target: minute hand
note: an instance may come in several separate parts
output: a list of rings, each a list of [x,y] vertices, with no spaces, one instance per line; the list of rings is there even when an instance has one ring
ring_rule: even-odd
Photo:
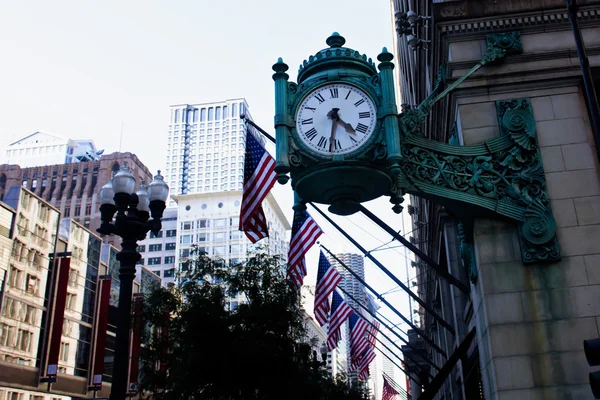
[[[354,128],[351,125],[351,124],[345,122],[340,118],[338,117],[337,121],[346,131],[347,132],[351,134],[355,134],[356,133]]]

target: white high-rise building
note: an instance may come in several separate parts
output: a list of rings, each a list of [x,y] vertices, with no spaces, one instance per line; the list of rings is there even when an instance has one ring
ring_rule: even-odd
[[[9,144],[5,152],[4,164],[16,164],[23,168],[50,165],[99,160],[102,151],[98,151],[93,141],[88,139],[80,140],[74,140],[57,135],[41,132],[34,132],[23,137]]]
[[[170,199],[164,215],[162,232],[156,237],[150,234],[140,245],[145,266],[160,276],[164,285],[174,281],[181,265],[180,261],[189,257],[191,248],[196,245],[210,256],[219,256],[227,261],[245,258],[247,251],[252,251],[255,247],[238,228],[243,183],[246,127],[239,117],[242,113],[250,119],[247,102],[242,98],[208,103],[175,105],[170,107],[170,118],[164,177],[170,188]],[[270,193],[262,204],[269,226],[269,239],[261,240],[258,245],[267,246],[270,254],[287,256],[288,246],[286,234],[291,227],[283,212]],[[256,138],[264,143],[264,137]],[[235,308],[235,299],[231,304]]]
[[[250,118],[246,99],[240,98],[208,103],[172,105],[171,109],[164,177],[171,190],[170,195],[177,195],[199,193],[210,193],[237,190],[241,190],[243,185],[243,166],[245,147],[245,125],[239,117],[243,114]],[[176,207],[172,199],[167,206]]]
[[[177,204],[177,251],[175,255],[175,265],[183,270],[182,262],[191,256],[192,247],[197,246],[199,251],[203,252],[212,257],[219,257],[234,264],[245,259],[248,252],[252,252],[260,246],[265,246],[269,254],[283,256],[282,263],[286,261],[289,245],[286,234],[291,228],[290,224],[272,194],[269,193],[263,202],[263,209],[269,226],[269,237],[260,241],[255,245],[250,242],[243,232],[239,231],[240,204],[242,199],[242,191],[232,191],[212,193],[200,193],[176,196],[172,196]],[[232,297],[230,305],[232,309],[236,307],[240,300]]]

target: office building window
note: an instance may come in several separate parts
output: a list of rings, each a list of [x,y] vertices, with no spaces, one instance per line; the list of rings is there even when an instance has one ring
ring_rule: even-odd
[[[208,110],[208,121],[212,121],[214,118],[214,109],[211,107],[209,107]]]
[[[197,221],[197,228],[209,228],[210,226],[210,220],[206,219],[201,219]],[[203,209],[206,209],[205,205],[202,205]]]
[[[197,240],[198,242],[202,242],[209,241],[209,233],[199,233],[197,236]]]
[[[176,246],[176,243],[172,242],[174,243],[166,243],[165,246],[165,250],[175,250]]]
[[[193,226],[192,222],[188,222],[190,221],[186,222],[182,222],[181,225],[182,230],[189,230],[193,228]]]
[[[174,277],[175,271],[175,269],[168,269],[170,270],[165,270],[163,273],[163,277],[165,278],[169,278]]]
[[[149,252],[154,252],[163,250],[162,249],[162,244],[152,244],[150,245],[149,246]]]
[[[166,237],[176,237],[176,235],[177,231],[173,229],[174,230],[167,230],[166,233]]]
[[[152,257],[148,258],[148,265],[160,265],[161,263],[161,257]]]
[[[138,245],[137,250],[139,252],[145,252],[145,245]]]
[[[150,232],[149,237],[150,238],[162,238],[163,234],[162,231],[159,231],[157,235],[153,234],[155,233]]]
[[[166,256],[164,259],[164,264],[174,264],[175,260],[175,256]]]

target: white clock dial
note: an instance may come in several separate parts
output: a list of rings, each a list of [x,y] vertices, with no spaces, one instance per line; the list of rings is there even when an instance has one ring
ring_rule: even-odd
[[[362,90],[352,85],[341,83],[323,85],[310,93],[301,102],[296,114],[296,128],[299,139],[312,151],[323,156],[329,156],[353,152],[363,146],[373,134],[376,123],[376,108],[370,96]]]

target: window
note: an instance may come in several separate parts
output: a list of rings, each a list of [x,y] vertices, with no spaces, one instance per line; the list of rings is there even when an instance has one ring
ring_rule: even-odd
[[[180,238],[180,243],[184,244],[188,244],[192,242],[192,239],[193,235],[182,235]]]
[[[227,219],[223,218],[221,219],[215,219],[214,222],[214,227],[217,228],[222,228],[226,226],[226,223]]]
[[[204,242],[209,240],[209,233],[199,233],[197,236],[197,241],[200,242]]]
[[[210,220],[206,219],[202,219],[197,221],[197,227],[200,228],[209,228],[210,226]],[[204,205],[203,204],[203,209],[205,209]]]
[[[27,352],[30,352],[31,350],[32,345],[33,333],[27,330],[21,329],[19,329],[18,334],[18,340],[17,345],[16,347],[20,350]]]
[[[190,256],[190,249],[181,249],[180,252],[180,257],[182,258],[186,258]]]
[[[206,121],[207,113],[207,112],[206,108],[202,108],[201,111],[200,116],[200,120],[201,122]]]
[[[148,265],[160,265],[161,263],[161,257],[150,257],[152,258],[148,258]]]
[[[70,207],[65,207],[64,212],[64,217],[70,217]]]
[[[85,215],[90,215],[91,213],[91,205],[87,205],[85,208]]]
[[[235,239],[241,239],[243,236],[241,231],[231,231],[230,234],[230,239],[234,240]]]
[[[138,244],[137,251],[141,253],[141,252],[145,252],[145,245],[139,245]]]
[[[150,245],[149,246],[149,252],[154,252],[163,250],[162,249],[162,244],[152,244]]]
[[[70,287],[76,287],[78,282],[79,272],[75,269],[71,268],[69,272],[69,276],[68,285]]]
[[[175,260],[175,256],[166,256],[164,259],[164,264],[174,264]]]
[[[208,110],[208,121],[212,121],[214,117],[214,109],[211,107],[209,107]]]
[[[153,238],[162,238],[163,234],[162,231],[159,231],[157,235],[153,234],[155,233],[150,232],[150,236],[148,237]]]
[[[166,278],[170,278],[174,276],[175,270],[175,269],[164,270],[163,277]]]
[[[214,233],[213,238],[214,241],[225,241],[225,233],[223,232],[216,232],[218,233]]]
[[[66,362],[68,361],[69,353],[69,343],[63,342],[61,342],[60,347],[59,357],[61,361]]]
[[[216,246],[214,247],[213,248],[213,255],[216,256],[224,256],[225,254],[225,246]]]
[[[26,285],[25,289],[27,293],[34,295],[39,295],[40,279],[34,276],[35,275],[28,274],[27,276]]]
[[[66,302],[66,309],[69,310],[74,311],[76,307],[76,303],[77,297],[76,295],[71,293],[67,293]]]
[[[175,250],[176,248],[176,243],[166,243],[165,246],[165,250]]]
[[[136,262],[136,265],[144,265],[144,258],[142,258]]]
[[[216,120],[220,120],[222,119],[221,112],[221,107],[216,107],[216,114],[215,118]]]
[[[192,229],[193,225],[192,222],[182,222],[181,224],[182,230],[188,230]]]
[[[74,216],[76,217],[80,216],[81,208],[80,206],[76,206],[74,212]]]

